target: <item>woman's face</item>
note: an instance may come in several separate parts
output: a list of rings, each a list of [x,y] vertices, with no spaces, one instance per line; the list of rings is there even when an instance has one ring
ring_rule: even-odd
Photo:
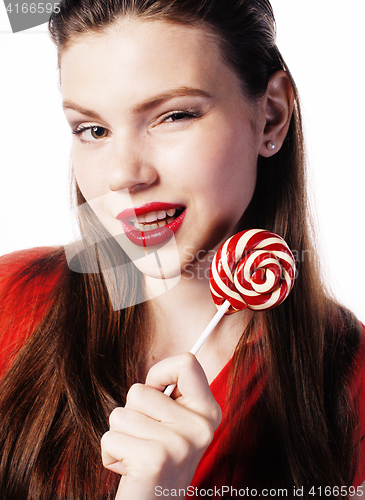
[[[143,21],[123,19],[100,34],[79,35],[63,53],[61,59],[61,79],[65,113],[73,133],[72,161],[77,181],[82,193],[112,235],[126,234],[130,248],[160,249],[159,255],[168,254],[172,247],[164,244],[171,238],[175,240],[180,262],[171,265],[171,276],[185,267],[199,251],[210,252],[236,231],[237,225],[252,197],[256,179],[256,168],[262,125],[255,115],[255,109],[242,94],[238,77],[223,61],[217,44],[212,35],[203,29],[160,21]]]

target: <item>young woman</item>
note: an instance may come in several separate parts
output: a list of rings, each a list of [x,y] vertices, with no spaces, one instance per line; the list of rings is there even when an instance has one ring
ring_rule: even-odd
[[[311,238],[305,183],[305,163],[298,96],[293,80],[275,44],[274,17],[268,0],[191,1],[159,0],[90,1],[61,1],[59,13],[51,15],[50,32],[58,48],[64,110],[73,134],[72,160],[75,190],[83,242],[66,249],[45,249],[22,252],[2,258],[0,315],[2,328],[1,447],[0,490],[2,499],[149,499],[159,496],[234,498],[241,496],[331,497],[361,495],[365,474],[362,354],[364,349],[361,324],[350,313],[328,297],[321,282]],[[282,235],[296,256],[311,255],[310,259],[298,259],[297,279],[289,297],[276,309],[254,313],[246,310],[225,317],[196,357],[187,353],[215,312],[207,276],[212,254],[226,238],[240,230],[261,227]],[[170,399],[161,391],[170,383],[178,383]]]

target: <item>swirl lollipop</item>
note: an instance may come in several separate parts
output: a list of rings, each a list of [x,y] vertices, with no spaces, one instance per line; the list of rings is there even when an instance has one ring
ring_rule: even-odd
[[[213,318],[190,351],[195,355],[223,316],[248,308],[252,310],[261,310],[270,309],[279,305],[287,298],[293,286],[295,277],[295,263],[294,258],[286,242],[279,236],[274,233],[259,229],[253,229],[238,233],[227,240],[217,251],[211,264],[210,271],[210,288],[212,296],[218,310]],[[167,395],[171,395],[175,385],[171,384],[164,391]]]
[[[218,309],[227,299],[230,304],[227,312],[228,314],[247,308],[254,310],[270,309],[282,303],[289,294],[294,283],[295,271],[295,264],[293,256],[285,241],[280,236],[268,231],[255,229],[238,233],[227,240],[219,249],[215,255],[211,265],[210,274],[210,287],[213,299]]]

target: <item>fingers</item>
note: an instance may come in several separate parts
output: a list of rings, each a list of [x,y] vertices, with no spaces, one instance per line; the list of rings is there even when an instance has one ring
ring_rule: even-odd
[[[115,409],[109,417],[110,431],[127,435],[144,440],[164,441],[168,439],[171,446],[176,449],[184,448],[184,440],[189,442],[198,449],[205,448],[212,440],[215,428],[210,415],[208,419],[204,414],[214,413],[214,409],[210,413],[208,407],[206,410],[194,411],[177,403],[159,391],[150,387],[137,384],[130,389],[128,406]]]
[[[190,484],[202,455],[213,438],[214,432],[221,420],[221,411],[210,390],[204,371],[194,356],[188,353],[166,359],[152,367],[147,376],[145,384],[134,384],[128,392],[125,408],[116,408],[110,415],[110,429],[102,438],[102,456],[104,467],[123,475],[117,495],[118,500],[131,499],[148,499],[152,497],[156,485],[166,485],[166,488],[178,486],[184,488]],[[173,400],[161,391],[170,383],[177,383],[177,399]]]
[[[126,434],[113,431],[109,431],[104,434],[101,441],[102,456],[103,466],[121,475],[133,475],[135,464],[141,464],[145,455],[153,451],[152,448],[151,443],[147,440],[140,439]]]
[[[142,439],[150,439],[152,435],[157,438],[160,432],[161,425],[159,425],[161,421],[143,413],[142,412],[125,407],[118,407],[110,415],[109,420],[110,430],[121,433],[125,433],[132,436]],[[153,414],[153,410],[148,413]]]
[[[147,385],[139,384],[134,384],[130,389],[127,395],[127,400],[125,410],[133,411],[136,415],[135,418],[139,420],[137,414],[143,415],[149,417],[151,420],[168,424],[181,421],[185,418],[190,418],[191,408],[185,405],[177,404],[177,400],[175,401],[165,395],[161,391]],[[197,407],[202,406],[197,413],[204,416],[208,411],[208,409],[204,410],[204,406],[205,404],[201,402],[195,405]]]
[[[177,395],[176,402],[209,418],[214,428],[217,429],[222,417],[220,407],[216,402],[210,390],[206,376],[201,366],[194,355],[190,353],[184,353],[184,354],[171,357],[165,359],[153,366],[148,373],[146,380],[146,385],[161,391],[168,385],[172,383],[177,383],[177,388],[173,394]]]
[[[180,382],[179,391],[181,387],[181,383],[185,381],[185,389],[193,395],[197,392],[204,391],[209,384],[208,383],[204,371],[194,355],[188,352],[183,354],[174,356],[167,358],[152,366],[147,375],[146,380],[146,384],[159,390],[159,391],[163,391],[166,385]],[[183,381],[179,380],[182,376]]]
[[[191,455],[192,448],[181,440],[181,446],[175,447],[176,443],[169,440],[168,445],[164,441],[154,440],[144,440],[120,433],[110,431],[102,437],[102,453],[103,465],[110,470],[122,475],[116,498],[120,500],[149,500],[155,497],[156,487],[161,485],[165,488],[186,488],[191,482],[200,458],[194,451]]]

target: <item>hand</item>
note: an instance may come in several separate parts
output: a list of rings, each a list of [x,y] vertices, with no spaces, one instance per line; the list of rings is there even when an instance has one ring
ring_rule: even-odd
[[[155,498],[155,487],[159,486],[169,490],[189,487],[200,460],[222,418],[221,411],[211,392],[203,369],[191,353],[168,358],[154,365],[148,373],[145,384],[134,384],[129,390],[125,407],[115,409],[110,416],[110,429],[102,438],[102,459],[105,467],[122,475],[117,494],[116,500],[150,500]],[[164,387],[172,383],[178,384],[171,398],[163,394]]]

